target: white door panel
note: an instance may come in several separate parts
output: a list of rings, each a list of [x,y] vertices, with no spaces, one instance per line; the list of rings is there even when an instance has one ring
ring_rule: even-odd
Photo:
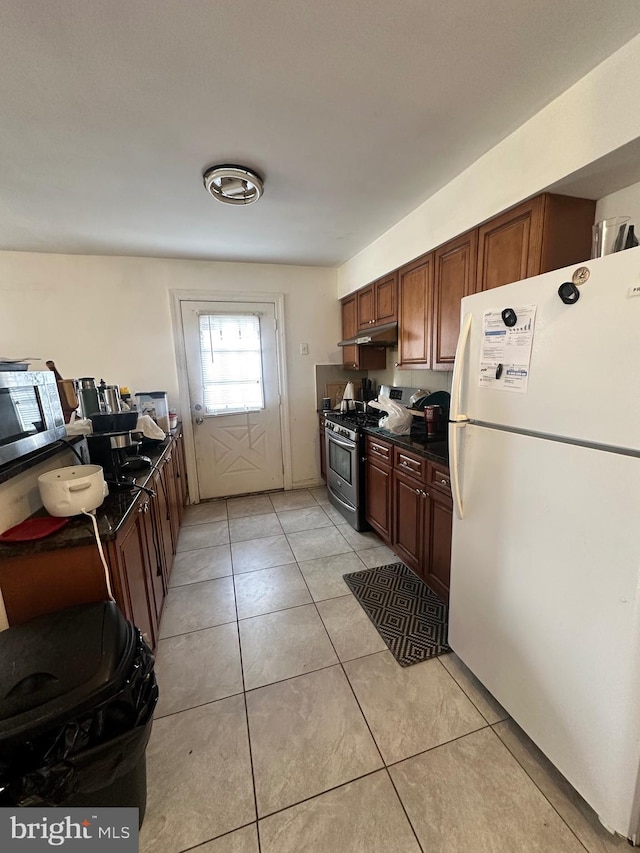
[[[589,281],[579,288],[581,295],[576,305],[565,305],[558,296],[558,285],[569,280],[577,265],[462,299],[462,314],[472,313],[471,335],[465,359],[460,410],[474,420],[602,444],[640,450],[640,297],[629,296],[630,287],[640,285],[640,247],[584,263],[591,273]],[[483,314],[485,310],[499,310],[536,303],[537,309],[528,391],[520,393],[478,387]]]
[[[275,326],[275,308],[273,303],[209,302],[182,301],[181,307],[187,364],[192,419],[200,499],[219,497],[283,488],[283,468],[280,405]],[[257,314],[260,318],[260,330],[264,408],[225,414],[207,414],[204,404],[199,318],[204,314]],[[233,379],[233,368],[229,371]]]
[[[598,813],[605,824],[628,836],[636,829],[629,826],[640,758],[640,612],[638,586],[640,575],[640,459],[469,425],[459,430],[460,477],[465,519],[454,518],[451,575],[449,643],[456,652]]]

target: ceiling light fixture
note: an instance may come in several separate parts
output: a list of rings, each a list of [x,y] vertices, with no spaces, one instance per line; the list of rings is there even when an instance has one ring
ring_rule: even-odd
[[[204,172],[203,177],[204,186],[215,199],[226,204],[247,205],[255,202],[262,196],[264,187],[262,178],[252,171],[245,167],[231,164],[212,166]]]

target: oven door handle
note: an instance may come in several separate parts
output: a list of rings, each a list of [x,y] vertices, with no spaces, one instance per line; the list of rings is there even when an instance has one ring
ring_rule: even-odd
[[[355,442],[351,442],[347,443],[339,440],[329,433],[329,440],[338,445],[346,449],[355,450],[357,446]]]
[[[333,497],[343,506],[353,512],[355,511],[355,507],[341,499],[333,490],[329,484],[327,488]]]

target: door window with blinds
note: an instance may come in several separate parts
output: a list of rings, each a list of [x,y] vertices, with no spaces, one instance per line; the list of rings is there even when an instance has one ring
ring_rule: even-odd
[[[200,345],[203,391],[203,402],[206,415],[219,415],[262,410],[264,406],[264,394],[260,318],[258,314],[207,313],[199,315]]]

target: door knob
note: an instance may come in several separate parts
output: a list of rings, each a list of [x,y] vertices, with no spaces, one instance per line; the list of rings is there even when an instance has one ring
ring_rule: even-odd
[[[203,424],[204,420],[205,419],[201,417],[197,417],[196,419],[195,417],[195,424],[199,425]]]

